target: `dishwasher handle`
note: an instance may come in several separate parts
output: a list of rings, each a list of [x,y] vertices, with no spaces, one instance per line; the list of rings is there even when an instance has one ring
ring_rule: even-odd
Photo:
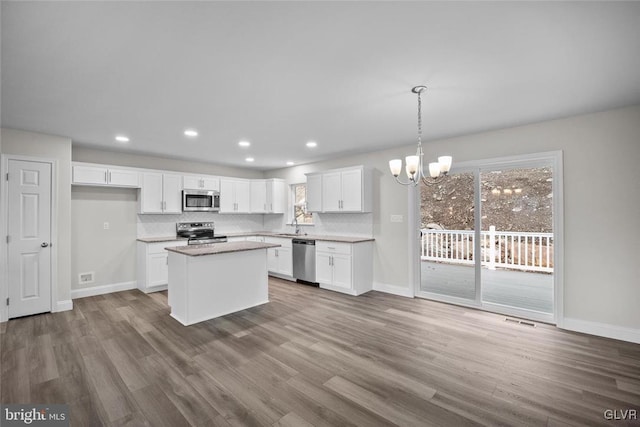
[[[316,244],[315,240],[301,239],[292,239],[292,244],[309,245],[314,245]]]

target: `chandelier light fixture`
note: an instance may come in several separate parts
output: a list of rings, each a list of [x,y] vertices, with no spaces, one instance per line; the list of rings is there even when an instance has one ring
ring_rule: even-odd
[[[421,95],[428,88],[425,86],[417,86],[412,88],[412,92],[418,95],[418,120],[417,151],[415,155],[405,157],[405,171],[409,181],[404,183],[399,178],[402,168],[402,159],[394,159],[389,161],[389,166],[392,174],[399,184],[417,186],[421,179],[426,185],[432,185],[440,182],[445,175],[449,172],[452,162],[452,156],[442,156],[438,157],[438,162],[429,163],[429,176],[425,175],[423,168],[423,158],[424,156],[421,139],[422,135],[422,117],[421,110],[422,104]]]

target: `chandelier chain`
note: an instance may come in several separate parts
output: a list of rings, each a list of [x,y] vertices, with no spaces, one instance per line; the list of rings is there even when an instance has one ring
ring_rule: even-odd
[[[421,145],[422,127],[422,122],[421,107],[422,103],[421,98],[421,92],[418,92],[418,144]]]

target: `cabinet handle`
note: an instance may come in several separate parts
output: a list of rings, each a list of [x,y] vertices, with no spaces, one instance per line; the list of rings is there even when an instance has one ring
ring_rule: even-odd
[[[167,266],[168,264],[168,255],[165,259],[166,263]]]
[[[108,183],[108,178],[107,173],[105,170],[104,177],[105,183]]]
[[[270,211],[273,211],[273,205],[271,202],[270,207]]]
[[[275,253],[276,257],[280,256],[279,255],[279,253],[277,249],[276,248]]]

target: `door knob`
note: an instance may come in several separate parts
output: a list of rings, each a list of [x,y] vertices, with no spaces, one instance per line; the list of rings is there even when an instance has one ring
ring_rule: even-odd
[[[45,242],[44,241],[41,245],[41,247],[45,248],[49,246],[49,243]]]

